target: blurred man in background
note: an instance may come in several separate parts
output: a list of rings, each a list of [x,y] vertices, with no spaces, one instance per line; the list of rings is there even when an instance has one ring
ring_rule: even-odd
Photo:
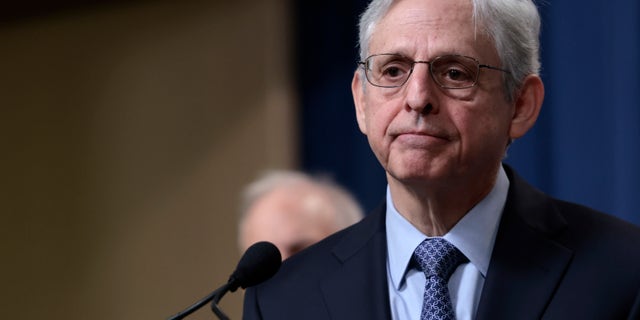
[[[312,244],[362,219],[363,215],[361,208],[351,195],[344,189],[328,180],[313,177],[300,172],[288,171],[272,171],[248,185],[243,194],[238,241],[241,252],[245,251],[251,245],[260,241],[269,241],[276,245],[280,251],[283,260]]]

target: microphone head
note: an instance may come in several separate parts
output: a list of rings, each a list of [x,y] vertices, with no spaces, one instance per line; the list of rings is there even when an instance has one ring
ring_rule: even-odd
[[[253,286],[265,281],[273,276],[279,269],[282,261],[280,252],[275,245],[269,242],[263,241],[254,244],[248,248],[239,261],[235,271],[231,275],[228,283],[230,291],[234,291],[239,287],[245,288]]]

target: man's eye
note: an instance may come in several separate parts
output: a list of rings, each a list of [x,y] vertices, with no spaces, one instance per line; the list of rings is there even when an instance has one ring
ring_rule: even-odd
[[[405,76],[409,72],[410,68],[410,66],[408,66],[402,63],[390,63],[382,67],[380,72],[382,77],[389,78],[401,78]]]
[[[452,65],[442,69],[442,71],[438,73],[440,77],[440,80],[446,83],[447,82],[465,83],[474,81],[474,74],[465,68],[458,66]]]
[[[464,80],[468,78],[468,76],[462,71],[458,69],[452,69],[454,68],[450,69],[446,72],[446,77],[447,77],[451,80]]]
[[[396,67],[388,67],[383,70],[383,73],[385,76],[394,77],[402,76],[403,72],[400,68]]]

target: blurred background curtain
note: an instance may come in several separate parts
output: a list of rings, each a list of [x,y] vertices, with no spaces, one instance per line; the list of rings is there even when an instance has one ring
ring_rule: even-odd
[[[542,57],[542,76],[546,86],[546,95],[541,115],[534,129],[512,146],[505,162],[510,164],[531,183],[552,196],[586,205],[635,223],[640,224],[640,108],[640,5],[635,1],[618,0],[602,1],[589,0],[580,2],[560,1],[537,2],[542,15],[541,53]],[[357,15],[365,8],[366,1],[318,0],[296,2],[297,75],[300,101],[302,168],[317,173],[331,172],[335,179],[352,190],[367,210],[373,209],[383,198],[386,184],[384,174],[357,127],[350,90],[350,83],[357,58]]]

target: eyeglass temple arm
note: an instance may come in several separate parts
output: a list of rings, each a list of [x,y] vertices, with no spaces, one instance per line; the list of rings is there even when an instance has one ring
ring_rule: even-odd
[[[512,73],[507,70],[492,66],[483,64],[481,64],[477,65],[481,68],[486,68],[488,69],[501,71],[509,74]]]

